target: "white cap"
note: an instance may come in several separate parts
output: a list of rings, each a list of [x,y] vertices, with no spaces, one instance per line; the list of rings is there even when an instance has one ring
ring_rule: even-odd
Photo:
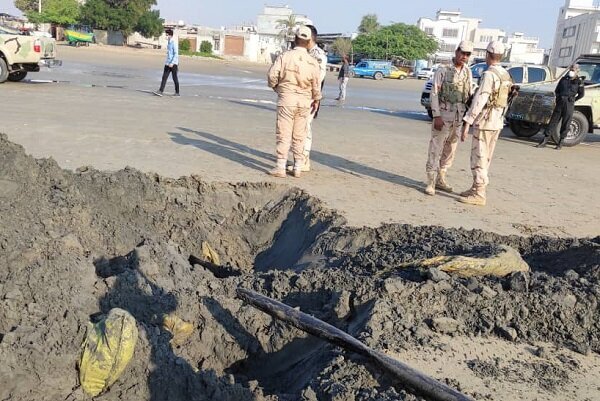
[[[498,41],[491,41],[487,47],[487,52],[494,54],[499,54],[503,55],[505,52],[505,46],[502,42]]]
[[[301,38],[299,39],[310,40],[312,37],[312,33],[311,29],[306,26],[301,26],[297,29],[296,33],[296,37]]]
[[[467,53],[472,53],[474,48],[473,43],[470,41],[461,41],[457,48],[457,50],[460,50]]]

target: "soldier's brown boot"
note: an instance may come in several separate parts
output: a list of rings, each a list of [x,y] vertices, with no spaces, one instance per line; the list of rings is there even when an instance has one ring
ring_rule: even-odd
[[[268,174],[274,177],[281,178],[286,178],[286,166],[287,160],[283,159],[279,159],[278,158],[276,167],[269,171]]]
[[[424,192],[428,195],[433,196],[435,195],[436,176],[436,172],[428,172],[427,175],[427,185]]]
[[[473,186],[467,190],[460,193],[459,196],[463,197],[467,197],[475,193],[475,189]]]
[[[478,206],[486,206],[486,194],[485,189],[479,188],[474,188],[474,192],[467,196],[459,198],[459,201],[466,204]]]
[[[445,192],[451,193],[453,192],[453,188],[447,183],[446,178],[446,171],[444,171],[440,170],[440,171],[437,178],[435,188],[441,190]]]

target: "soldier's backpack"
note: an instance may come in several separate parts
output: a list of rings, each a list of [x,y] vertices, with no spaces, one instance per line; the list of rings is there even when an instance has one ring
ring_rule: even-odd
[[[505,70],[503,68],[499,69],[493,66],[488,69],[488,71],[497,77],[500,81],[500,86],[498,90],[493,92],[490,96],[488,102],[488,106],[494,108],[501,108],[503,109],[507,107],[508,103],[509,96],[513,85],[513,81],[509,73]]]

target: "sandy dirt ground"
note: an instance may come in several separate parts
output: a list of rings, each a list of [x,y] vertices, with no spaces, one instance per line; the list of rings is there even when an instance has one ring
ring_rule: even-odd
[[[53,157],[63,168],[74,169],[85,164],[112,171],[129,166],[173,177],[195,173],[210,181],[274,181],[264,173],[273,166],[275,105],[275,96],[265,85],[266,66],[230,61],[201,60],[182,57],[180,77],[183,95],[180,99],[152,97],[148,92],[158,87],[163,56],[161,51],[91,47],[75,48],[60,46],[63,68],[29,75],[30,82],[3,84],[0,90],[5,101],[2,110],[3,131],[37,157]],[[474,208],[458,204],[456,196],[442,194],[433,198],[422,196],[424,167],[431,125],[418,102],[424,81],[413,80],[380,82],[368,79],[351,79],[349,86],[349,99],[345,107],[338,107],[333,99],[336,95],[335,72],[327,76],[326,97],[320,117],[316,122],[312,172],[301,178],[277,181],[303,188],[343,214],[353,226],[372,226],[393,222],[483,229],[499,233],[528,235],[539,233],[557,236],[592,236],[597,234],[600,214],[595,201],[600,181],[597,168],[600,136],[590,135],[586,144],[561,151],[534,149],[532,141],[519,140],[506,131],[498,146],[492,167],[488,207]],[[461,145],[449,180],[458,191],[470,187],[469,144]],[[35,83],[46,78],[60,83]]]

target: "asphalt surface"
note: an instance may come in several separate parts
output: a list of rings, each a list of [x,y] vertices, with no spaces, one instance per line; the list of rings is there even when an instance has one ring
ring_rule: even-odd
[[[599,135],[590,135],[586,144],[558,152],[551,149],[538,150],[532,146],[539,138],[524,141],[504,132],[493,161],[488,203],[485,208],[472,208],[456,202],[457,196],[442,194],[433,198],[422,195],[424,168],[430,131],[430,120],[418,102],[425,81],[350,79],[346,105],[339,105],[334,99],[337,95],[337,73],[328,73],[322,110],[316,122],[312,172],[299,179],[272,179],[264,173],[274,165],[275,94],[265,85],[267,66],[231,61],[202,60],[182,57],[180,64],[181,97],[156,97],[150,93],[159,86],[164,57],[162,51],[125,49],[109,47],[72,48],[60,45],[61,68],[30,74],[24,82],[0,84],[3,101],[1,130],[35,157],[53,157],[62,167],[73,170],[84,164],[111,171],[129,166],[171,177],[196,174],[209,181],[273,181],[303,188],[346,216],[349,224],[374,226],[387,222],[478,228],[505,234],[545,234],[561,236],[598,236],[600,212],[597,207]],[[449,178],[458,191],[470,187],[469,144],[462,144]],[[165,92],[172,93],[174,89],[170,80]]]

